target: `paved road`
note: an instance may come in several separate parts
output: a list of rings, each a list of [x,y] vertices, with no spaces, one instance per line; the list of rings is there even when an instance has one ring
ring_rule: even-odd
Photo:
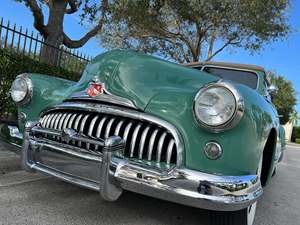
[[[108,203],[101,200],[97,193],[87,190],[62,182],[58,180],[40,175],[29,174],[20,170],[19,163],[19,158],[13,153],[8,152],[0,145],[0,225],[26,224],[39,225],[82,225],[86,224],[117,225],[190,225],[207,225],[209,216],[208,211],[183,206],[127,192],[115,203]],[[259,203],[255,225],[299,225],[300,217],[300,147],[290,145],[287,149],[285,158],[279,167],[277,174],[271,182],[271,184],[265,191],[263,197]]]

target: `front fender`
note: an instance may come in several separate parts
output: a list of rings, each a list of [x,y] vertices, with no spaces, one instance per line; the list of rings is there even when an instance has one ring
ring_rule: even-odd
[[[26,115],[26,118],[18,116],[23,119],[19,121],[19,127],[22,132],[26,121],[34,121],[38,120],[39,115],[42,110],[46,108],[62,102],[65,98],[71,94],[77,87],[75,82],[56,77],[38,74],[27,74],[31,80],[33,85],[33,95],[31,101],[25,105],[18,107],[18,114],[21,115],[21,114]]]
[[[276,127],[275,115],[271,107],[264,98],[254,91],[243,85],[236,85],[236,87],[244,98],[245,104],[245,111],[243,117],[238,125],[232,129],[218,134],[209,132],[200,127],[195,120],[193,114],[193,99],[197,92],[186,90],[178,90],[166,91],[159,94],[152,98],[146,109],[146,112],[156,115],[174,124],[182,135],[184,142],[185,150],[184,161],[187,168],[215,174],[228,175],[247,175],[256,173],[258,163],[270,131],[272,127]],[[217,160],[211,160],[206,157],[203,152],[205,144],[210,141],[216,141],[223,147],[223,155]]]

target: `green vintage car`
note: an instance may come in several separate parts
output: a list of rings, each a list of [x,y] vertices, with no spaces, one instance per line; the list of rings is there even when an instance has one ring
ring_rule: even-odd
[[[19,125],[2,128],[2,139],[6,135],[6,140],[16,146],[22,145],[21,155],[23,168],[31,172],[38,171],[99,192],[101,197],[108,201],[115,201],[126,190],[190,206],[211,210],[211,224],[244,225],[253,224],[256,204],[263,191],[262,187],[267,184],[283,154],[283,132],[279,122],[278,115],[271,101],[271,95],[275,88],[269,85],[264,69],[256,66],[222,63],[200,63],[185,65],[180,65],[131,51],[115,50],[98,56],[87,66],[79,81],[75,82],[45,75],[28,73],[19,75],[12,84],[11,93],[12,99],[18,105]]]

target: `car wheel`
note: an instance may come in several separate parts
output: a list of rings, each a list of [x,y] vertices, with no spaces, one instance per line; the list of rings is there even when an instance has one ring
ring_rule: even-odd
[[[210,211],[210,217],[211,225],[253,225],[254,220],[257,206],[257,201],[247,208],[237,211],[228,211],[230,212],[222,211]],[[257,174],[260,179],[262,168],[262,157],[258,165]]]

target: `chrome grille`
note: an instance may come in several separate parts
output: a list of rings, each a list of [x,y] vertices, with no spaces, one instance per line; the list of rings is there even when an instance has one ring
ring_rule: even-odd
[[[55,129],[60,131],[66,128],[71,128],[85,135],[96,138],[108,138],[109,136],[116,135],[121,137],[125,140],[126,144],[124,156],[131,159],[136,159],[151,162],[164,163],[168,166],[177,163],[177,148],[175,139],[171,133],[165,128],[150,121],[141,120],[114,115],[96,112],[76,111],[68,109],[61,109],[51,111],[43,115],[40,119],[41,128]],[[79,147],[95,154],[101,153],[103,147],[77,141],[70,141],[66,144],[73,146]],[[42,137],[53,141],[62,142],[61,138],[49,135],[45,135]]]

